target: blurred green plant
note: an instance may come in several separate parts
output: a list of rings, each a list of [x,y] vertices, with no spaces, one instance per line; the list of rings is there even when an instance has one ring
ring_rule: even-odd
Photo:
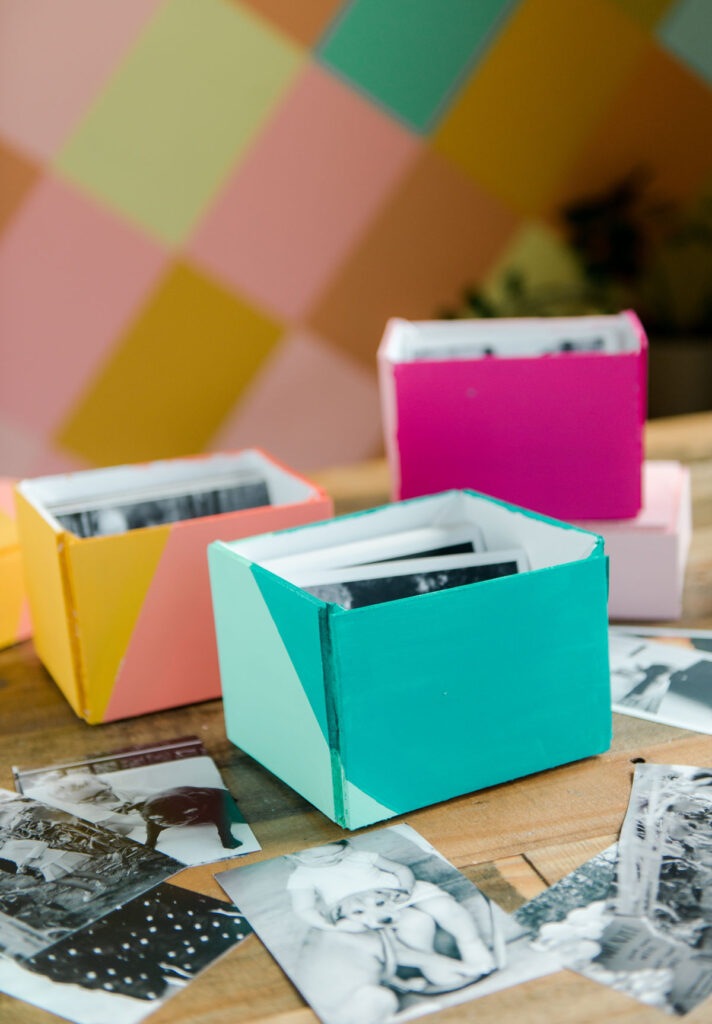
[[[712,196],[705,196],[688,210],[649,198],[649,174],[640,168],[601,194],[585,197],[563,208],[559,216],[562,238],[580,271],[577,283],[532,285],[521,270],[511,268],[503,270],[495,301],[485,289],[467,286],[457,307],[441,310],[443,318],[513,316],[553,316],[617,312],[625,308],[636,309],[652,336],[693,335],[712,337]]]

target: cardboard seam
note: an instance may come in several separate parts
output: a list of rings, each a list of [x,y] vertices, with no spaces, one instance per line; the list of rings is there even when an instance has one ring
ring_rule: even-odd
[[[85,721],[90,722],[90,711],[87,705],[86,671],[81,647],[76,610],[77,605],[75,592],[68,554],[68,547],[67,532],[62,532],[57,537],[57,545],[60,567],[60,573],[69,629],[70,648],[76,683],[78,704],[77,712]]]
[[[328,605],[319,610],[319,624],[322,659],[323,682],[332,778],[332,785],[334,801],[334,814],[336,822],[345,827],[348,820],[348,811],[346,790],[341,750],[340,708],[338,677],[335,662],[335,648],[331,628],[332,606]]]

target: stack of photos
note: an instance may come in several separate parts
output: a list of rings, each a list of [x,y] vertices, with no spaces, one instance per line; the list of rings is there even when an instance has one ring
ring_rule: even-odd
[[[308,592],[324,601],[336,603],[345,608],[357,608],[493,579],[517,573],[525,569],[525,554],[520,548],[509,551],[476,555],[453,555],[435,558],[406,559],[339,570],[326,570],[297,576],[294,581]]]
[[[37,955],[55,943],[104,916],[110,911],[159,884],[183,867],[177,861],[60,810],[0,789],[0,953],[9,957],[24,959]]]
[[[21,961],[0,958],[0,991],[81,1024],[134,1024],[149,1015],[217,959],[241,942],[252,931],[240,913],[228,904],[169,884],[161,884],[92,924],[60,940],[47,949]],[[0,935],[4,926],[0,919]]]
[[[610,659],[612,703],[615,711],[679,727],[712,734],[712,631],[688,631],[665,629],[617,627],[610,630]]]
[[[217,879],[324,1024],[383,1024],[392,1020],[408,1020],[442,1008],[472,1000],[558,969],[558,959],[530,948],[525,929],[496,906],[410,827],[397,825],[218,874]]]
[[[712,993],[712,771],[701,768],[645,764],[637,765],[631,799],[618,846],[609,848],[516,912],[515,919],[528,930],[536,949],[558,956],[562,965],[667,1013],[682,1015],[695,1007]]]
[[[264,567],[284,577],[321,600],[338,604],[347,609],[356,608],[511,575],[528,570],[528,560],[524,549],[486,551],[482,531],[473,523],[415,529],[263,562]]]
[[[114,495],[94,499],[88,498],[80,503],[53,508],[54,516],[64,528],[83,538],[122,533],[131,530],[269,505],[270,499],[266,481],[258,477],[241,474],[236,478],[234,473],[231,479],[224,481],[200,481],[188,492],[183,484],[171,489],[166,488],[150,493]]]
[[[73,762],[32,769],[13,769],[18,792],[75,815],[172,857],[183,865],[204,864],[260,850],[260,846],[222,780],[216,765],[195,736],[107,753]]]

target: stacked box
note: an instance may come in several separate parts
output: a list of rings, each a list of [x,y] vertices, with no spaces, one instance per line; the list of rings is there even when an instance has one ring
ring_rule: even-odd
[[[457,487],[470,487],[562,519],[614,519],[636,516],[642,505],[643,426],[646,414],[647,340],[639,319],[630,311],[616,316],[413,322],[397,319],[389,321],[378,353],[385,439],[395,500]]]
[[[690,479],[689,469],[674,461],[645,461],[643,474],[644,488],[643,509],[633,519],[606,521],[581,521],[574,524],[584,529],[594,529],[604,537],[606,553],[610,560],[609,616],[613,619],[644,620],[672,620],[682,616],[682,598],[685,569],[692,533]]]

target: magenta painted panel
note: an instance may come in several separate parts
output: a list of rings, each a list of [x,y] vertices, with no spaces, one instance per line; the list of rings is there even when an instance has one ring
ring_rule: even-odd
[[[381,365],[385,421],[395,418],[395,435],[389,441],[395,498],[407,498],[453,488],[471,488],[561,519],[622,518],[636,515],[641,507],[641,473],[645,408],[645,374],[646,344],[638,354],[569,353],[525,358],[500,358]]]

